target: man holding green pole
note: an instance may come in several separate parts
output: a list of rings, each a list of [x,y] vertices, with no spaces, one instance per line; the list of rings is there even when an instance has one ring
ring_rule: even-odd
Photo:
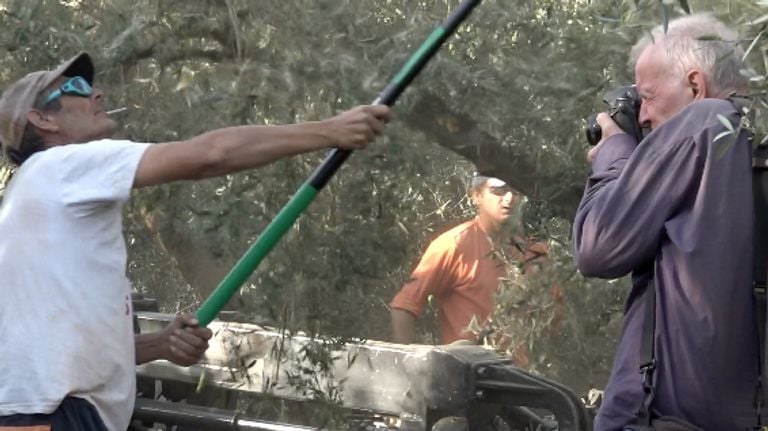
[[[102,91],[93,88],[94,68],[89,55],[81,53],[51,71],[32,72],[9,86],[0,99],[0,143],[6,156],[19,167],[8,186],[0,211],[0,347],[0,430],[126,430],[135,396],[135,363],[165,358],[181,365],[193,365],[202,355],[212,334],[189,316],[180,316],[163,332],[133,338],[129,282],[126,277],[126,251],[122,232],[121,205],[128,200],[131,189],[182,180],[196,180],[259,167],[285,157],[329,148],[362,149],[382,132],[392,113],[386,105],[360,106],[329,119],[284,126],[244,126],[219,129],[182,141],[150,144],[110,139],[117,126],[105,111]]]

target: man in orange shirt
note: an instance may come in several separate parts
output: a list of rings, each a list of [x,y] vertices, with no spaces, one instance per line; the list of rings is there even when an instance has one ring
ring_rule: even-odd
[[[393,341],[399,343],[417,343],[416,321],[424,310],[428,297],[433,294],[437,303],[441,344],[448,344],[460,339],[476,340],[477,335],[467,328],[473,320],[482,326],[486,324],[495,307],[495,296],[500,278],[504,273],[504,262],[496,251],[494,244],[500,244],[503,225],[510,219],[520,201],[520,195],[501,179],[479,175],[473,177],[469,194],[477,210],[477,217],[461,224],[438,236],[428,247],[410,278],[390,303]],[[529,249],[523,247],[520,257],[528,261]]]

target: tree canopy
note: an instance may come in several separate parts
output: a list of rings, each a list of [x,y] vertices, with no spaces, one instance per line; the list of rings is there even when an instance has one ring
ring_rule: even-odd
[[[576,273],[570,255],[570,220],[580,199],[588,170],[583,117],[602,109],[600,98],[610,87],[633,81],[626,54],[635,40],[653,26],[687,12],[710,11],[741,28],[752,62],[747,72],[757,93],[765,90],[768,8],[766,1],[572,0],[496,0],[483,3],[407,90],[395,108],[396,117],[382,138],[368,150],[356,152],[257,271],[230,306],[238,319],[283,326],[324,336],[387,339],[389,301],[402,284],[429,240],[449,226],[472,215],[466,192],[469,176],[475,170],[504,179],[527,196],[524,218],[527,233],[549,244],[551,265],[537,277],[515,276],[506,281],[499,298],[497,347],[504,353],[527,352],[527,366],[564,381],[579,391],[606,381],[628,282],[587,280]],[[158,142],[188,138],[212,128],[241,124],[275,124],[320,119],[373,99],[430,32],[460,2],[453,0],[191,0],[183,2],[164,0],[0,0],[0,87],[30,71],[49,68],[79,51],[89,51],[97,63],[97,85],[106,90],[108,107],[124,107],[120,136],[139,141]],[[167,312],[194,311],[319,163],[321,153],[278,162],[266,168],[194,183],[178,183],[137,192],[124,214],[130,254],[129,275],[136,289],[159,299]],[[566,316],[556,325],[556,301],[548,287],[561,286]],[[423,339],[431,340],[428,324]]]

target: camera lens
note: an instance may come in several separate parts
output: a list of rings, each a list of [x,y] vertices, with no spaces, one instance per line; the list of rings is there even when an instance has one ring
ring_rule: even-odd
[[[593,146],[597,144],[601,140],[602,136],[602,131],[600,126],[596,120],[597,115],[592,115],[586,118],[586,123],[585,132],[588,143]]]

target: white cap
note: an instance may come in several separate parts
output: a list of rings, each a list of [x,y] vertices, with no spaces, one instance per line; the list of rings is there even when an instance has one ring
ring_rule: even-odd
[[[486,179],[486,184],[490,187],[502,187],[506,185],[506,182],[500,179],[493,177],[488,177],[487,181]]]

